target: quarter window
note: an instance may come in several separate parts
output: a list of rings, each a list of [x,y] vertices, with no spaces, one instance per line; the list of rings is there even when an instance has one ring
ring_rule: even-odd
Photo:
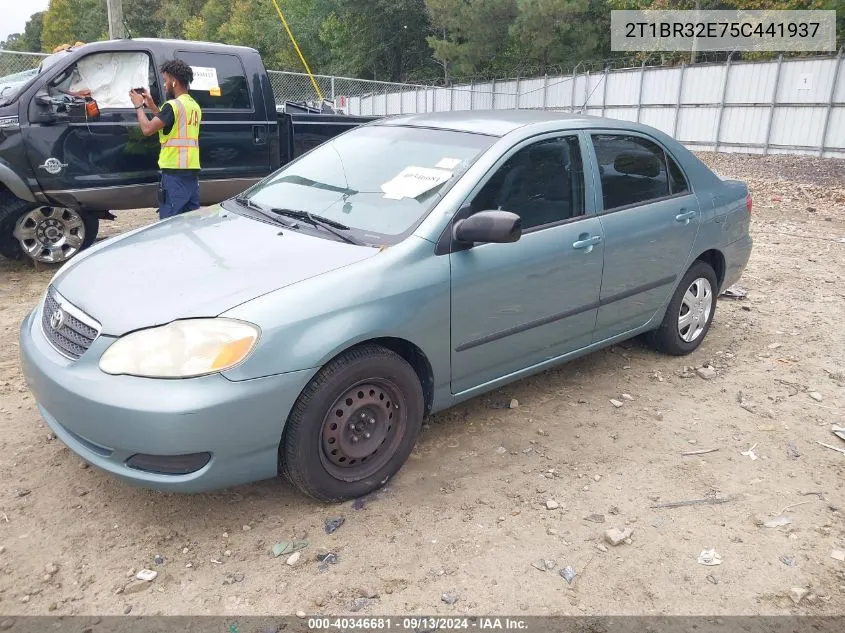
[[[194,80],[191,85],[190,92],[202,109],[252,109],[247,79],[242,63],[237,56],[228,54],[185,52],[179,52],[175,55],[193,68]]]
[[[599,166],[604,209],[608,210],[645,203],[649,201],[663,198],[689,190],[679,166],[655,143],[640,137],[629,135],[593,134],[592,139]],[[667,176],[667,158],[670,165]]]
[[[471,202],[472,213],[487,210],[502,210],[512,212],[521,217],[523,230],[561,222],[584,214],[584,178],[582,160],[577,136],[565,136],[535,143],[518,151],[501,166]]]

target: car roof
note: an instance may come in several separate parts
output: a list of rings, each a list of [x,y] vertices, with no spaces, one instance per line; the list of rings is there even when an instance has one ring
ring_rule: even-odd
[[[376,121],[372,125],[415,127],[466,132],[500,137],[521,128],[532,126],[546,128],[553,123],[557,129],[576,129],[602,127],[618,129],[649,131],[648,127],[637,123],[577,113],[545,110],[527,110],[482,110],[441,112],[392,116]]]

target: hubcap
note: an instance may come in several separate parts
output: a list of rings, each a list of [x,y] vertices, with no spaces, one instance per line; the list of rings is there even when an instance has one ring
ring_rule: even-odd
[[[678,321],[678,331],[681,338],[688,343],[692,342],[699,338],[707,325],[709,321],[713,306],[713,297],[712,286],[707,278],[698,278],[691,283],[684,295],[681,304]]]
[[[85,227],[81,216],[75,211],[70,209],[46,206],[41,206],[30,210],[18,219],[15,226],[14,235],[27,255],[38,262],[55,263],[64,262],[81,250],[85,237]]]
[[[405,431],[404,401],[397,387],[391,381],[380,379],[370,379],[349,389],[335,401],[325,417],[321,433],[321,456],[324,466],[334,477],[346,481],[356,481],[369,476],[381,469],[393,454]]]

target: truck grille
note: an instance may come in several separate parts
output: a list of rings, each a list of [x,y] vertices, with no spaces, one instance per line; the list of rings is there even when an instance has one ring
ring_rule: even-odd
[[[42,329],[46,338],[53,348],[66,357],[75,360],[81,357],[89,348],[99,334],[100,324],[64,299],[51,286],[47,292],[42,311]]]

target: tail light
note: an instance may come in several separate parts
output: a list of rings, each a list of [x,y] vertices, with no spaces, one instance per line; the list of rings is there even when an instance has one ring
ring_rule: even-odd
[[[752,209],[752,198],[749,192],[746,197],[746,206],[748,213],[751,213]]]

